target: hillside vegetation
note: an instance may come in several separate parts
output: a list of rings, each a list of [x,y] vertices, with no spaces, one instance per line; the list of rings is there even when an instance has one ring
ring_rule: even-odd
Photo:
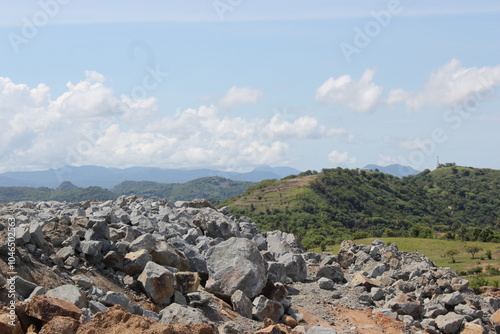
[[[228,206],[233,214],[250,216],[265,229],[283,229],[298,235],[306,247],[327,246],[348,238],[375,237],[409,237],[430,238],[438,236],[448,239],[494,242],[500,241],[498,230],[500,223],[500,171],[496,170],[456,166],[451,163],[432,171],[426,170],[417,175],[401,178],[378,172],[370,172],[338,168],[334,169],[324,169],[320,174],[310,171],[279,181],[264,181],[250,188],[241,196],[222,203]]]
[[[46,201],[51,200],[73,202],[77,202],[85,200],[113,200],[122,195],[136,195],[140,197],[151,198],[155,199],[164,198],[172,201],[183,200],[192,200],[196,198],[208,198],[212,203],[216,204],[225,199],[241,194],[249,187],[255,184],[254,182],[239,181],[235,181],[215,176],[217,177],[206,177],[197,179],[184,183],[174,183],[166,184],[148,181],[127,181],[119,184],[110,190],[99,187],[94,187],[80,188],[67,181],[63,182],[60,186],[55,189],[44,187],[33,188],[31,187],[0,187],[0,202],[31,201]]]

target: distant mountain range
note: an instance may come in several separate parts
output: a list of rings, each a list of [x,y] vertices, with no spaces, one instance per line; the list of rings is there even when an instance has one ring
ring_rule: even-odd
[[[373,164],[370,164],[361,169],[369,169],[374,170],[378,169],[380,172],[393,175],[401,178],[402,177],[410,175],[415,175],[420,173],[421,171],[415,169],[409,166],[403,166],[398,164],[394,164],[386,166],[381,166]]]
[[[236,181],[242,181],[259,182],[266,179],[280,179],[287,176],[300,173],[300,171],[296,169],[288,167],[276,167],[264,166],[258,167],[251,171],[246,173],[230,172],[208,169],[197,169],[193,170],[181,169],[170,169],[147,167],[134,167],[122,169],[87,165],[89,166],[69,167],[65,167],[58,169],[53,169],[42,171],[18,172],[7,172],[0,175],[0,187],[40,187],[57,188],[62,182],[67,181],[78,187],[88,187],[97,186],[109,189],[125,181],[149,181],[161,183],[185,183],[200,178],[217,176]]]

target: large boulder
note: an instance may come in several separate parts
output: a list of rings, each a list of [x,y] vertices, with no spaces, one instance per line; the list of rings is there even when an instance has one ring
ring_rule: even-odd
[[[458,333],[461,328],[463,323],[464,323],[465,317],[461,315],[459,315],[453,312],[451,312],[445,315],[439,315],[436,319],[436,324],[437,326],[443,333],[448,334],[453,334]]]
[[[284,309],[282,304],[278,302],[269,299],[263,296],[258,296],[253,302],[254,306],[252,312],[254,317],[260,321],[264,321],[265,318],[270,318],[273,322],[278,322],[281,317],[284,313]]]
[[[169,266],[174,267],[182,271],[189,270],[189,261],[185,254],[174,247],[164,240],[158,240],[155,245],[151,252],[152,257],[154,262],[160,264]]]
[[[160,265],[151,261],[148,262],[143,271],[138,278],[138,279],[147,295],[148,295],[154,303],[161,305],[166,305],[170,304],[170,300],[174,292],[174,286],[175,278],[172,272]]]
[[[160,313],[160,324],[175,324],[179,323],[188,324],[209,323],[209,321],[200,310],[192,307],[187,307],[174,303],[164,308]]]
[[[220,243],[207,251],[207,265],[209,272],[209,279],[206,285],[206,289],[211,292],[222,296],[229,299],[234,292],[241,290],[247,297],[252,298],[259,294],[265,285],[267,280],[267,264],[253,242],[245,238],[231,238],[226,241]]]
[[[409,315],[415,318],[419,318],[422,311],[422,307],[420,303],[412,298],[405,294],[401,294],[396,297],[390,300],[386,303],[384,307],[392,310],[396,312],[400,315]]]

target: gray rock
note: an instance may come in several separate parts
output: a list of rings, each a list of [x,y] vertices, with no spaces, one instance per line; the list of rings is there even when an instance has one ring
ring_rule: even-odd
[[[160,265],[150,261],[146,265],[143,271],[137,279],[141,284],[148,297],[155,303],[161,306],[164,306],[170,304],[170,300],[174,292],[174,286],[175,278],[173,273]]]
[[[75,255],[74,248],[70,246],[67,246],[62,248],[56,253],[57,254],[55,255],[65,260],[70,256]]]
[[[340,265],[341,267],[345,269],[349,268],[350,265],[354,263],[356,259],[355,255],[352,250],[353,249],[355,245],[353,241],[349,240],[345,240],[341,243],[341,247],[338,253],[337,257],[337,261]]]
[[[16,225],[15,232],[16,244],[20,245],[24,245],[24,244],[29,242],[31,237],[30,233],[29,224],[21,224],[17,226]]]
[[[441,330],[443,333],[448,334],[453,334],[458,333],[464,322],[464,317],[463,315],[459,315],[453,312],[447,313],[449,314],[439,316],[435,319],[437,328]]]
[[[284,309],[281,303],[271,300],[263,296],[259,296],[253,301],[253,305],[252,314],[257,320],[262,321],[266,318],[270,318],[273,321],[277,323],[284,313]]]
[[[129,251],[133,252],[141,250],[145,250],[149,253],[155,248],[156,242],[156,238],[151,234],[147,233],[140,236],[131,242],[129,246]]]
[[[43,223],[37,222],[31,222],[29,226],[30,239],[36,246],[40,248],[44,246],[45,242],[44,240],[44,236],[42,228],[43,227]]]
[[[466,304],[459,304],[455,306],[454,311],[455,313],[460,314],[465,316],[469,316],[475,319],[483,317],[484,313],[482,310],[476,310]]]
[[[202,292],[191,292],[186,295],[188,300],[189,300],[189,306],[194,307],[201,307],[206,306],[213,300],[212,296]]]
[[[234,311],[238,313],[242,316],[248,318],[252,319],[252,308],[253,306],[251,300],[240,290],[236,290],[231,297],[231,301],[233,308]]]
[[[237,323],[236,323],[232,321],[228,321],[230,322],[226,322],[218,327],[218,333],[221,334],[240,334],[245,332],[242,326]]]
[[[81,292],[76,286],[72,285],[63,285],[47,291],[46,296],[58,298],[63,299],[72,303],[80,308],[85,308],[88,304],[87,300],[86,295]]]
[[[312,326],[307,332],[307,334],[337,334],[337,332],[333,329],[320,326]]]
[[[266,238],[267,242],[267,250],[271,253],[277,258],[283,255],[291,253],[303,253],[304,250],[300,242],[293,234],[280,231],[274,231],[270,232],[267,232]]]
[[[318,284],[321,289],[328,290],[334,290],[335,286],[335,284],[333,280],[323,277],[322,277],[318,280]]]
[[[92,224],[91,228],[86,231],[85,236],[85,240],[87,241],[104,239],[105,240],[109,240],[110,237],[110,233],[108,223],[104,220],[106,219],[94,219],[96,220],[91,220],[91,224]]]
[[[285,264],[287,275],[289,278],[296,282],[304,282],[307,278],[307,266],[304,258],[300,255],[290,253],[284,255],[279,258],[279,262]]]
[[[446,294],[441,297],[441,301],[446,305],[452,306],[457,305],[461,303],[465,300],[463,295],[458,291],[455,292],[450,294]]]
[[[324,266],[320,268],[319,269],[316,275],[316,278],[320,278],[322,277],[327,278],[331,280],[336,283],[342,283],[346,282],[343,271],[339,264],[333,264],[335,265],[330,265]]]
[[[207,263],[204,256],[200,253],[199,249],[194,246],[187,243],[182,238],[178,237],[173,237],[168,240],[168,243],[174,247],[179,251],[183,253],[188,260],[189,264],[189,271],[196,272],[200,273],[200,275],[208,275]]]
[[[287,278],[286,267],[284,263],[276,262],[268,262],[268,280],[272,282],[276,282],[285,283]]]
[[[94,314],[108,310],[108,307],[97,301],[93,301],[93,300],[89,302],[89,308],[92,314]]]
[[[160,315],[157,313],[156,312],[144,309],[143,310],[143,314],[141,314],[145,317],[147,317],[159,322],[160,320]]]
[[[371,295],[373,300],[375,301],[379,301],[385,298],[386,294],[384,290],[381,288],[377,288],[375,287],[371,289]]]
[[[434,302],[431,302],[427,304],[424,304],[423,311],[423,317],[426,318],[431,318],[435,319],[437,316],[447,314],[448,312],[447,310],[442,304]]]
[[[119,305],[129,312],[133,313],[134,309],[130,301],[130,299],[124,294],[125,293],[108,291],[104,296],[99,299],[99,301],[103,304],[107,306]]]
[[[163,309],[160,313],[160,323],[165,324],[172,324],[181,323],[190,324],[205,323],[209,323],[209,321],[200,310],[195,308],[183,306],[174,303],[170,305]]]
[[[35,296],[45,295],[46,294],[46,290],[45,288],[41,286],[37,286],[32,292],[29,297],[29,299],[30,299]]]
[[[0,276],[0,289],[5,287],[7,283],[7,281],[3,275],[1,273]]]
[[[25,298],[28,298],[36,287],[37,287],[37,284],[31,282],[19,276],[15,276],[15,291],[20,295]]]
[[[174,292],[173,298],[173,302],[178,304],[180,305],[187,306],[188,304],[186,297],[180,292],[176,290]]]
[[[72,278],[76,285],[77,285],[83,288],[87,289],[93,286],[94,282],[89,278],[85,276],[81,275],[79,275],[72,277]]]
[[[244,238],[231,238],[215,246],[208,251],[207,256],[207,265],[209,272],[209,279],[206,285],[207,291],[230,298],[235,291],[240,290],[248,297],[251,298],[259,294],[265,285],[267,280],[267,265],[259,251],[253,242]]]
[[[90,241],[82,241],[80,244],[81,250],[84,254],[92,256],[97,256],[100,252],[102,248],[103,244],[101,241],[92,240]]]

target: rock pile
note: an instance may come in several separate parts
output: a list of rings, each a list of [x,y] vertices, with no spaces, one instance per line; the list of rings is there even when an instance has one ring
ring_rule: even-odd
[[[427,258],[419,253],[410,253],[399,251],[396,245],[385,245],[381,240],[376,240],[370,245],[356,245],[351,241],[344,241],[338,254],[325,257],[315,269],[319,288],[334,291],[332,295],[336,304],[356,309],[371,308],[373,313],[381,313],[385,316],[400,320],[416,330],[420,329],[422,333],[487,333],[500,331],[500,299],[477,295],[468,288],[469,282],[461,278],[449,268],[440,268]]]
[[[70,203],[48,202],[21,202],[0,206],[0,304],[8,306],[15,301],[15,325],[9,324],[10,309],[6,308],[0,314],[0,333],[8,333],[193,333],[336,333],[333,319],[329,325],[308,323],[300,307],[314,313],[332,314],[336,306],[354,309],[372,309],[373,313],[396,319],[405,324],[407,332],[438,333],[479,333],[500,330],[500,302],[497,298],[476,296],[468,287],[468,282],[446,268],[438,268],[428,259],[420,254],[400,252],[395,245],[387,245],[377,240],[370,246],[356,245],[351,241],[344,242],[338,255],[305,253],[295,235],[279,231],[263,232],[248,217],[234,218],[223,208],[218,210],[205,200],[182,202],[157,201],[130,196],[119,198],[115,201]],[[8,221],[15,218],[15,277],[9,277],[7,232]],[[314,293],[310,286],[317,287],[319,292]],[[325,306],[321,312],[314,309]]]

